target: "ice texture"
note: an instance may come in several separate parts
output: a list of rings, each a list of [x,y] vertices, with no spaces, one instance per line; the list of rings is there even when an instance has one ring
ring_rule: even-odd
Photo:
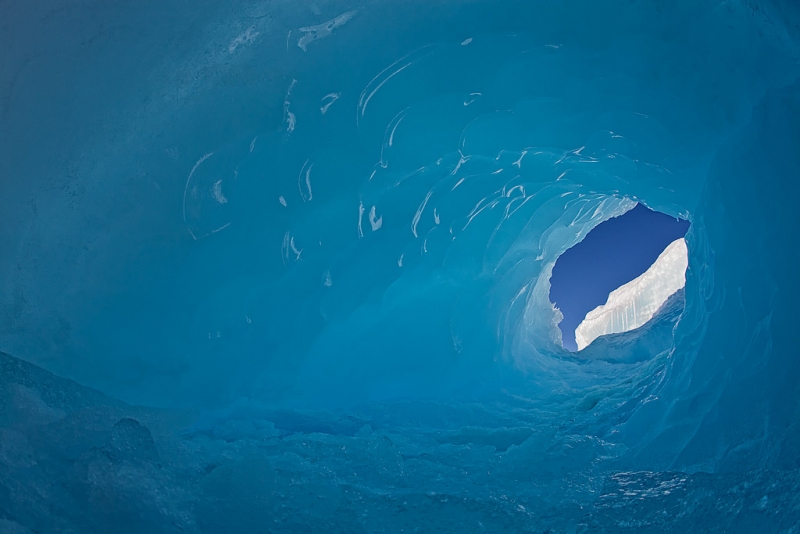
[[[638,328],[650,320],[666,300],[685,285],[685,272],[688,265],[688,250],[684,239],[680,238],[669,244],[652,265],[642,275],[611,292],[606,303],[590,311],[576,329],[575,334],[578,350],[582,350],[600,336],[625,332]]]
[[[0,530],[12,532],[352,533],[425,532],[795,532],[800,518],[800,368],[795,327],[800,288],[797,230],[800,226],[800,13],[795,2],[772,0],[618,0],[309,2],[305,0],[0,2],[0,352]],[[563,350],[548,284],[555,260],[598,225],[638,204],[690,221],[686,284],[637,330],[600,337],[578,354]]]

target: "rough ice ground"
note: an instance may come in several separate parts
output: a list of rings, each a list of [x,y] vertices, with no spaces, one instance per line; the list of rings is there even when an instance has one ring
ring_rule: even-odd
[[[40,367],[5,363],[0,498],[4,529],[46,531],[246,531],[269,523],[276,532],[344,532],[550,530],[566,532],[792,530],[797,520],[798,368],[794,331],[799,269],[794,237],[800,136],[796,6],[774,2],[539,2],[524,6],[499,2],[313,4],[309,3],[1,3],[0,143],[0,348]],[[576,357],[561,350],[547,283],[554,259],[598,224],[638,202],[692,220],[686,288],[641,330],[600,338]],[[50,377],[42,367],[104,393]],[[114,398],[162,409],[131,407]]]
[[[685,272],[688,265],[688,250],[684,239],[680,238],[668,245],[646,272],[635,279],[614,290],[610,293],[606,303],[590,311],[576,329],[575,334],[578,350],[582,350],[600,336],[609,334],[626,332],[638,328],[650,320],[669,297],[685,286]]]
[[[1,532],[465,532],[547,532],[587,532],[696,531],[699,524],[707,531],[789,531],[800,518],[796,470],[717,474],[615,470],[606,477],[597,456],[606,446],[591,436],[565,435],[561,429],[542,425],[542,414],[514,396],[500,395],[490,403],[408,401],[373,407],[357,416],[318,411],[298,413],[244,403],[230,407],[224,417],[207,416],[177,435],[174,429],[189,425],[197,413],[135,408],[0,353],[0,453]]]

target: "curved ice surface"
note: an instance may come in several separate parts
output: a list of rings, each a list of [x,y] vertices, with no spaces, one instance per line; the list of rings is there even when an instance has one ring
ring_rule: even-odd
[[[576,329],[575,334],[578,350],[582,350],[600,336],[609,334],[626,332],[637,328],[648,322],[667,299],[685,285],[685,272],[688,265],[688,250],[684,239],[680,238],[669,244],[647,271],[635,279],[614,290],[610,293],[606,303],[590,311]]]
[[[0,2],[0,351],[0,442],[0,529],[27,532],[661,532],[792,532],[799,522],[800,382],[795,330],[800,284],[796,236],[800,190],[800,14],[795,3],[775,0],[624,0],[293,2],[144,0],[133,2]],[[602,222],[637,204],[690,220],[686,283],[643,328],[599,338],[576,356],[562,349],[548,281],[556,258]]]

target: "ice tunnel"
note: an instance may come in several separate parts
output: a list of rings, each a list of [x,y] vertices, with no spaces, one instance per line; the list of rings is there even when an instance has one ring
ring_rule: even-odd
[[[270,1],[39,1],[0,4],[0,532],[176,532],[366,533],[411,532],[796,532],[800,519],[800,371],[794,322],[800,293],[800,209],[800,9],[789,0],[624,0]],[[685,283],[640,329],[600,337],[578,354],[562,348],[558,313],[548,298],[554,261],[601,223],[639,204],[689,221]]]

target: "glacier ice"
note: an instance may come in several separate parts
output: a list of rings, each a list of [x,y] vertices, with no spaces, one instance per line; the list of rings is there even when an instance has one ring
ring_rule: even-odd
[[[668,298],[685,286],[685,272],[688,265],[688,250],[684,239],[680,238],[669,244],[652,265],[642,275],[611,292],[606,303],[590,311],[576,329],[575,334],[578,350],[582,350],[599,336],[630,331],[643,325],[651,319]]]
[[[767,0],[466,2],[181,2],[177,0],[118,2],[44,0],[0,3],[0,484],[0,530],[15,532],[677,532],[792,532],[800,518],[800,372],[794,327],[800,284],[796,242],[800,131],[800,11],[791,1]],[[686,283],[639,329],[599,337],[577,355],[563,349],[548,285],[555,259],[603,222],[639,204],[688,221]]]

